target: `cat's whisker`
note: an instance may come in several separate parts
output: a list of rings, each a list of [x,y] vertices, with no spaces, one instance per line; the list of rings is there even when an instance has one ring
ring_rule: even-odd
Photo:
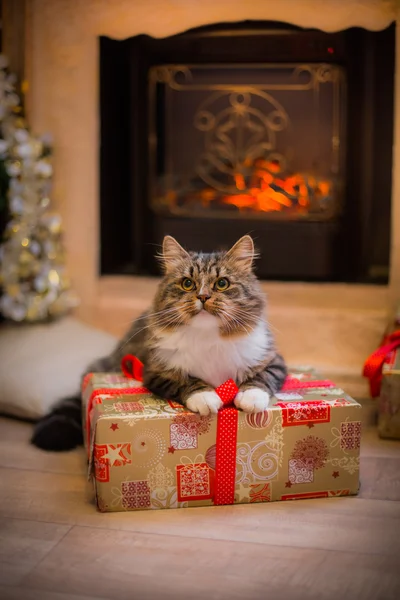
[[[161,327],[159,331],[157,331],[155,335],[151,336],[150,340],[155,339],[156,339],[158,334],[162,333],[165,329],[170,328],[175,329],[179,327],[184,321],[184,315],[178,315],[176,319],[173,319],[168,322],[162,327]]]
[[[160,315],[175,311],[176,309],[175,307],[167,309],[164,309],[160,311],[152,313],[146,313],[142,315],[131,320],[117,323],[119,325],[126,325],[135,323],[141,320],[151,318],[157,315]]]
[[[145,330],[150,328],[154,326],[150,322],[149,324],[142,328],[137,331],[125,341],[119,349],[121,350],[134,338],[140,333],[141,333]],[[156,315],[156,314],[161,315],[161,318],[166,317],[168,318],[172,312],[176,311],[176,308],[171,308],[169,309],[165,309],[156,313],[151,314],[149,315],[145,315],[140,318],[147,318]]]
[[[223,323],[223,326],[227,328],[229,333],[231,330],[231,325],[228,320],[222,312],[219,315]]]
[[[173,307],[166,309],[153,313],[151,313],[140,318],[150,318],[161,315],[161,316],[172,313],[172,312],[176,311],[176,307]]]
[[[229,314],[231,318],[236,320],[244,324],[251,326],[252,323],[256,324],[256,321],[252,321],[246,317],[237,313],[234,313],[232,310]]]
[[[246,320],[250,318],[248,317],[252,317],[252,315],[247,315],[249,314],[239,309],[238,308],[233,306],[234,307],[229,307],[229,313],[227,313],[227,314],[245,318]],[[226,313],[226,309],[221,309],[224,310]]]
[[[254,323],[256,325],[259,321],[259,317],[251,314],[246,313],[244,310],[238,307],[232,307],[230,310],[232,315],[235,316],[239,316],[244,317],[246,321]],[[265,320],[265,322],[269,329],[270,329],[280,334],[280,330],[270,323],[269,321]]]
[[[259,319],[258,317],[254,317],[245,313],[239,312],[232,310],[231,309],[230,314],[230,315],[240,321],[245,325],[249,326],[251,329],[251,331],[253,331],[255,326],[259,323]]]
[[[273,325],[268,321],[265,321],[269,329],[271,329],[277,332],[277,333],[281,333],[280,330]]]
[[[259,317],[258,315],[254,315],[244,310],[239,307],[234,306],[229,308],[232,313],[234,313],[244,317],[248,320],[251,320],[257,322],[259,321]]]
[[[231,315],[234,321],[238,324],[243,327],[248,334],[252,331],[254,331],[254,327],[252,327],[248,320],[238,316],[235,314]],[[248,326],[250,328],[250,332],[248,328]]]
[[[227,318],[225,315],[222,314],[220,315],[223,321],[225,326],[228,330],[228,333],[230,333],[234,331],[233,325],[232,324]]]
[[[160,311],[160,312],[155,319],[156,322],[161,319],[167,318],[171,316],[171,314],[179,312],[176,306],[173,307],[165,311]]]
[[[134,338],[140,333],[145,330],[150,328],[151,326],[150,324],[146,326],[137,331],[125,341],[122,345],[118,347],[119,352],[120,351]]]
[[[179,312],[175,307],[173,310],[176,314],[172,315],[163,316],[156,320],[156,325],[163,325],[167,324],[167,326],[169,322],[173,323],[176,320],[180,320],[181,318],[182,317],[189,316],[190,312],[185,307]]]
[[[220,309],[220,315],[222,316],[224,315],[228,322],[232,322],[238,326],[238,327],[244,329],[248,335],[251,331],[255,331],[253,326],[252,328],[250,324],[245,322],[242,318],[235,316],[232,310],[229,314],[225,309]],[[249,330],[247,326],[251,327],[250,328],[250,332]],[[232,329],[233,331],[233,326]]]
[[[160,318],[156,319],[156,323],[155,323],[157,327],[161,327],[160,331],[164,331],[167,327],[177,327],[184,324],[185,317],[191,316],[192,313],[188,306],[184,306],[179,313],[175,307],[173,310],[176,314],[172,316],[170,315],[162,315]]]
[[[169,323],[173,323],[180,315],[178,314],[174,314],[176,315],[169,315],[160,319],[157,320],[155,324],[156,327],[159,327],[168,326]]]

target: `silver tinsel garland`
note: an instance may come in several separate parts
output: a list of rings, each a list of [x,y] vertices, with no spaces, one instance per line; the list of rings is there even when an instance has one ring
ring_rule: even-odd
[[[7,72],[7,59],[0,54],[0,159],[4,161],[6,170],[10,179],[8,194],[8,200],[10,219],[5,232],[5,240],[0,249],[0,286],[2,293],[0,300],[0,311],[6,318],[16,321],[36,322],[64,314],[77,305],[77,297],[70,287],[70,282],[65,271],[65,261],[60,216],[50,211],[50,196],[53,170],[51,161],[50,136],[37,137],[31,134],[21,114],[22,110],[20,100],[15,91],[15,77]]]

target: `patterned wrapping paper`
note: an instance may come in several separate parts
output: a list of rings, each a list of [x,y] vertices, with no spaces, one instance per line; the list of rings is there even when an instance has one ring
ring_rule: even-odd
[[[380,346],[366,361],[364,368],[364,375],[369,378],[370,382],[371,397],[378,397],[378,432],[381,438],[400,439],[400,305],[394,319],[387,327]]]
[[[400,349],[397,349],[388,356],[382,370],[382,379],[381,392],[379,397],[378,422],[378,432],[381,438],[400,439]]]
[[[94,374],[86,377],[83,387],[84,415],[90,477],[93,481],[98,509],[103,512],[213,505],[219,504],[264,502],[305,498],[317,498],[357,494],[359,486],[359,457],[361,433],[360,405],[332,384],[328,387],[317,387],[316,374],[309,370],[295,370],[290,375],[298,380],[290,390],[276,395],[267,411],[257,414],[246,414],[231,408],[227,409],[222,428],[218,426],[218,416],[201,417],[190,412],[181,405],[154,397],[137,382],[115,374]],[[233,478],[228,470],[233,451]]]

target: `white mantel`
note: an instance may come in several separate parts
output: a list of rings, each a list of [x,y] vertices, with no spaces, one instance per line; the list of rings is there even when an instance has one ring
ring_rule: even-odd
[[[247,20],[271,20],[287,22],[299,26],[319,28],[326,31],[336,31],[357,25],[372,30],[385,29],[396,17],[397,0],[126,0],[31,0],[28,24],[29,37],[27,50],[28,74],[30,89],[28,100],[29,117],[35,131],[51,131],[55,140],[55,189],[53,200],[64,219],[69,269],[85,308],[95,307],[103,285],[98,276],[99,240],[99,75],[98,35],[122,39],[144,33],[157,37],[165,37],[194,27],[214,23]],[[382,310],[388,310],[400,296],[400,34],[398,28],[396,56],[395,113],[392,242],[390,283],[384,297],[387,304]],[[372,303],[382,300],[382,289]],[[373,286],[360,297],[374,293]]]

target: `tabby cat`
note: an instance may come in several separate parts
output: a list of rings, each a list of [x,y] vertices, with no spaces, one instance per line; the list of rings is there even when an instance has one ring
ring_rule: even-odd
[[[144,385],[159,396],[183,403],[191,410],[202,415],[217,412],[223,404],[214,389],[231,377],[235,380],[240,389],[235,400],[236,407],[247,412],[257,412],[266,410],[271,396],[281,388],[286,375],[285,362],[276,350],[269,326],[264,316],[265,300],[259,283],[252,269],[255,256],[253,240],[246,234],[228,251],[208,254],[188,252],[171,236],[165,237],[160,258],[164,273],[150,310],[137,319],[111,355],[100,359],[89,366],[86,372],[119,372],[122,357],[127,354],[136,355],[144,364]],[[32,442],[43,449],[68,450],[82,443],[81,401],[78,395],[62,401],[36,425]]]

